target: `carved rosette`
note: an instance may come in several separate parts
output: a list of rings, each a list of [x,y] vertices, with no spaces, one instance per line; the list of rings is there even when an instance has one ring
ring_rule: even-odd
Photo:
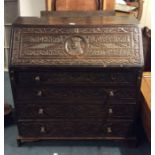
[[[53,27],[49,28],[14,28],[14,32],[12,52],[12,56],[11,61],[12,65],[60,65],[95,66],[139,66],[143,64],[142,48],[141,41],[141,33],[139,28],[135,26],[131,25],[124,25],[126,26],[118,25],[114,25],[112,26],[93,27],[87,28],[80,27],[74,28],[57,28]]]

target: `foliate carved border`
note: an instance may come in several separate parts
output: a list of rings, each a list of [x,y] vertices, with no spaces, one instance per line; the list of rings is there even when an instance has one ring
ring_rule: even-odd
[[[123,25],[125,26],[120,25],[117,25],[113,26],[106,26],[100,27],[94,28],[96,27],[86,28],[79,27],[77,28],[54,28],[56,27],[48,28],[14,28],[13,48],[12,49],[12,59],[11,63],[14,65],[90,65],[88,66],[94,65],[105,66],[116,65],[120,66],[129,65],[142,65],[143,62],[141,42],[141,34],[140,30],[137,26],[129,25]],[[61,57],[51,57],[47,58],[43,57],[34,58],[21,56],[21,52],[19,56],[21,38],[21,34],[23,34],[24,33],[42,33],[61,34],[79,35],[82,34],[103,34],[104,36],[104,33],[108,34],[112,34],[116,33],[120,34],[124,34],[130,33],[131,35],[131,51],[130,56],[126,57],[122,57],[121,55],[118,57],[110,57],[106,58],[102,57],[88,57],[86,56],[81,59],[81,57],[72,57],[66,56],[59,58]]]

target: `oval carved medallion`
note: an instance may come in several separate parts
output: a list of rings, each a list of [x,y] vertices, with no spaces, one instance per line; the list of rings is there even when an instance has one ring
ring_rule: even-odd
[[[79,36],[72,36],[68,38],[65,42],[65,49],[67,53],[73,56],[78,56],[84,54],[85,51],[87,47],[87,43],[85,39],[83,37]]]

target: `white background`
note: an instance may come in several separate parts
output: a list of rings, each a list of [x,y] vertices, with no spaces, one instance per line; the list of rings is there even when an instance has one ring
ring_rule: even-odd
[[[40,11],[46,10],[45,9],[45,0],[19,0],[19,9],[20,7],[19,12],[20,16],[40,16]]]

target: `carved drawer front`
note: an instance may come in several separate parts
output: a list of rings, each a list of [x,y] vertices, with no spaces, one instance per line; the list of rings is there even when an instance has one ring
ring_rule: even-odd
[[[93,71],[76,71],[76,69],[73,71],[59,71],[35,72],[19,72],[17,75],[17,83],[21,85],[40,85],[48,84],[46,85],[53,84],[88,84],[86,85],[95,84],[112,85],[116,84],[129,85],[134,84],[136,81],[136,76],[131,72],[113,72]]]
[[[64,137],[90,137],[119,136],[127,136],[131,134],[133,129],[133,122],[131,121],[118,121],[108,122],[101,120],[95,120],[88,119],[90,120],[73,120],[75,121],[69,120],[41,121],[40,122],[34,121],[23,121],[19,122],[19,133],[21,136],[44,137],[49,136],[57,138]]]
[[[37,100],[47,100],[51,99],[54,101],[73,100],[78,100],[82,101],[83,100],[87,100],[94,101],[99,100],[103,101],[107,99],[131,99],[136,97],[136,90],[133,88],[111,88],[93,87],[65,87],[59,86],[61,87],[56,87],[52,86],[54,87],[38,87],[34,88],[22,87],[16,89],[16,99],[19,100],[32,100],[30,99]]]
[[[67,104],[59,105],[61,104],[42,105],[20,105],[16,106],[17,114],[18,118],[23,119],[29,119],[33,118],[38,119],[43,118],[41,119],[54,118],[87,118],[85,117],[91,118],[89,117],[98,118],[133,118],[135,115],[135,105],[127,104],[122,105],[118,105],[100,104],[93,104],[95,105],[87,104],[82,103],[84,104],[65,103]]]

